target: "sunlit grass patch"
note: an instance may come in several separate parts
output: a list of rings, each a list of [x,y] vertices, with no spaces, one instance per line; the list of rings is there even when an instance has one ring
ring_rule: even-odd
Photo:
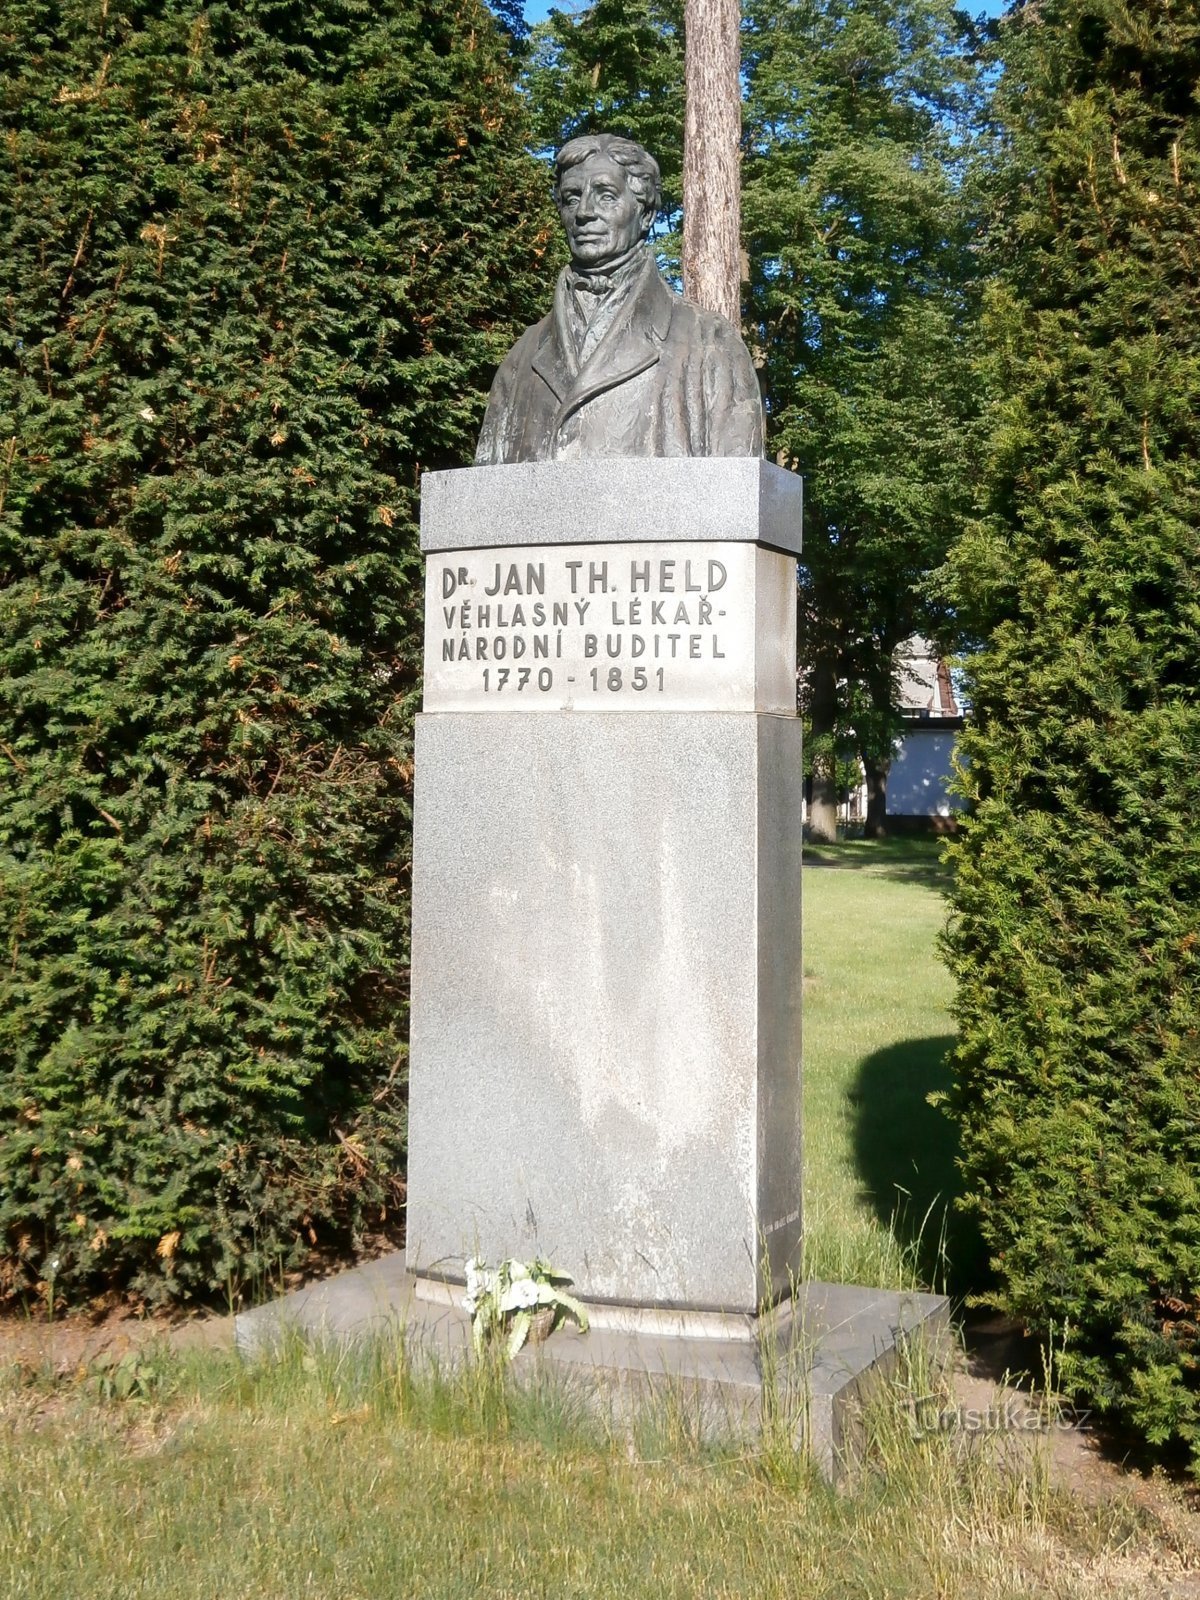
[[[806,848],[804,883],[804,954],[805,1276],[886,1287],[968,1287],[981,1266],[973,1234],[951,1207],[957,1188],[954,1127],[927,1097],[948,1087],[947,1053],[953,1042],[952,983],[936,952],[935,940],[944,920],[943,877],[936,840],[898,840]]]
[[[610,1426],[547,1380],[521,1389],[503,1369],[477,1364],[441,1371],[409,1360],[402,1340],[384,1340],[350,1351],[295,1344],[276,1361],[250,1364],[213,1352],[169,1360],[167,1398],[100,1399],[86,1380],[60,1384],[61,1408],[50,1416],[7,1412],[0,1444],[0,1541],[6,1593],[42,1600],[67,1596],[171,1596],[173,1600],[314,1596],[335,1600],[388,1596],[769,1596],[1075,1596],[1088,1566],[1115,1570],[1120,1582],[1096,1593],[1138,1593],[1120,1574],[1122,1529],[1108,1513],[1079,1512],[1053,1494],[1044,1472],[1011,1473],[982,1450],[945,1435],[913,1437],[911,1389],[930,1380],[917,1370],[904,1369],[883,1387],[870,1413],[866,1464],[850,1489],[835,1493],[800,1459],[743,1446],[700,1448],[684,1417],[676,1428],[660,1413]]]

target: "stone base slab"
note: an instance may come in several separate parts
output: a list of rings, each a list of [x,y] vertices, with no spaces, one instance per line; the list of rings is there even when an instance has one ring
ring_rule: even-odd
[[[666,1393],[674,1404],[692,1405],[706,1433],[753,1437],[762,1429],[764,1412],[786,1420],[796,1447],[807,1450],[827,1477],[836,1481],[859,1457],[863,1441],[863,1411],[873,1392],[892,1374],[907,1342],[923,1340],[933,1356],[948,1348],[949,1314],[946,1297],[812,1282],[799,1285],[794,1301],[756,1329],[756,1338],[677,1337],[663,1332],[597,1326],[586,1336],[564,1327],[539,1349],[526,1348],[514,1363],[517,1377],[549,1373],[560,1381],[582,1385],[626,1421],[635,1409]],[[290,1337],[346,1344],[371,1338],[402,1338],[412,1359],[464,1360],[470,1347],[470,1322],[460,1304],[446,1294],[437,1302],[422,1298],[400,1252],[290,1294],[235,1318],[235,1344],[247,1356],[266,1357]]]
[[[761,1335],[761,1318],[752,1315],[660,1309],[593,1301],[588,1303],[589,1319],[592,1330],[611,1330],[631,1335],[699,1339],[705,1338],[731,1342],[754,1340]],[[418,1276],[414,1278],[414,1297],[431,1305],[456,1307],[462,1304],[464,1284]],[[773,1318],[789,1314],[789,1303],[783,1302],[768,1314]]]

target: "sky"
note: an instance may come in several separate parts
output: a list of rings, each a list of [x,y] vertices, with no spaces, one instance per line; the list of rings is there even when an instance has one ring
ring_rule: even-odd
[[[524,11],[527,22],[531,24],[544,20],[550,11],[552,3],[557,9],[569,12],[586,8],[582,0],[525,0]],[[964,0],[962,8],[974,14],[980,13],[989,17],[996,17],[1005,9],[1005,0]]]

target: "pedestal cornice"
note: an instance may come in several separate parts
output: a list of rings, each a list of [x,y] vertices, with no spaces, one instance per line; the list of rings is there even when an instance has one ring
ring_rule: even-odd
[[[754,457],[681,457],[677,458],[594,458],[572,461],[522,463],[425,473],[422,478],[421,547],[425,552],[533,545],[600,544],[652,541],[710,541],[753,542],[794,555],[801,553],[803,479],[770,462]]]

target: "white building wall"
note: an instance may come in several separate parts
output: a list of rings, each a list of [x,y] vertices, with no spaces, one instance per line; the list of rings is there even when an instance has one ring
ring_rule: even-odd
[[[947,817],[966,805],[961,797],[947,793],[952,776],[952,754],[957,734],[951,729],[922,728],[917,726],[902,735],[889,775],[887,789],[887,814],[895,816]]]

